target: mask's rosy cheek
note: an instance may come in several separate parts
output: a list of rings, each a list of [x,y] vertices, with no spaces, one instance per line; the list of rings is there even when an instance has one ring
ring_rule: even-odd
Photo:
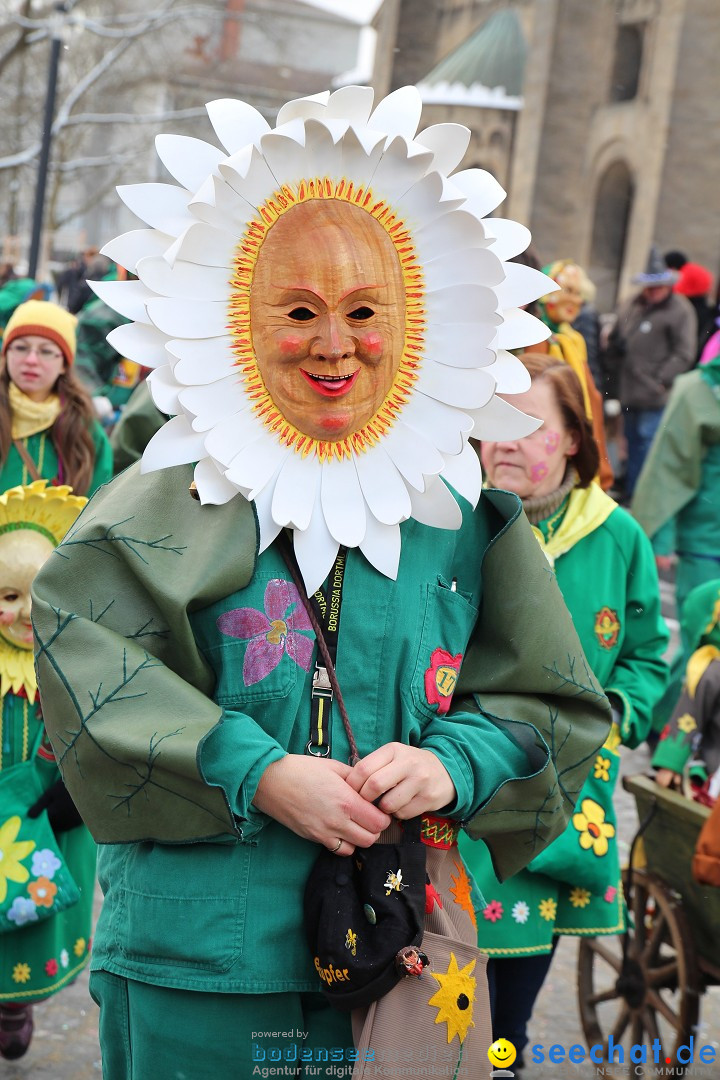
[[[0,625],[9,626],[15,621],[16,616],[15,612],[11,609],[0,606]]]
[[[384,336],[379,331],[369,331],[358,336],[358,344],[361,352],[371,359],[378,359],[382,356],[385,344]]]
[[[277,346],[281,356],[285,359],[291,359],[303,355],[306,351],[306,345],[302,337],[296,334],[286,334],[279,338],[277,342]]]

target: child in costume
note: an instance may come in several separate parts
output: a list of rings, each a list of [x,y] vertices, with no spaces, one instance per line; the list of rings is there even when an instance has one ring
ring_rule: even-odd
[[[461,851],[488,904],[479,914],[478,944],[491,958],[490,983],[495,989],[493,1025],[496,1036],[510,1039],[520,1055],[527,1042],[527,1022],[549,967],[558,935],[618,934],[624,930],[624,911],[612,797],[619,766],[618,745],[636,746],[646,737],[654,704],[665,688],[666,667],[662,657],[669,637],[661,616],[657,575],[649,543],[636,522],[595,484],[598,452],[585,411],[580,383],[567,365],[549,356],[525,354],[523,358],[532,379],[531,390],[516,400],[544,425],[525,439],[483,442],[481,454],[488,482],[518,494],[570,610],[588,662],[611,701],[614,721],[609,739],[592,761],[592,772],[578,797],[577,810],[562,836],[531,862],[529,868],[499,885],[487,850],[461,841]]]
[[[41,300],[29,300],[16,308],[5,327],[0,365],[0,490],[42,478],[72,487],[78,494],[89,495],[112,476],[112,454],[108,440],[96,418],[90,397],[73,373],[76,345],[76,318],[54,303]]]
[[[62,783],[51,747],[44,735],[33,663],[32,630],[30,619],[30,586],[37,571],[66,532],[87,500],[71,494],[69,487],[49,487],[43,479],[25,487],[14,487],[0,496],[0,694],[3,702],[0,723],[0,986],[0,1054],[7,1059],[17,1059],[27,1051],[33,1032],[32,1006],[68,985],[89,960],[96,849]],[[33,762],[33,790],[42,790],[40,797],[29,800],[28,817],[35,820],[45,809],[59,847],[59,855],[31,839],[30,822],[16,813],[5,780],[21,762]],[[81,893],[79,901],[57,913],[59,874],[63,859]]]
[[[102,299],[135,321],[112,333],[122,354],[154,367],[147,382],[158,409],[173,417],[153,438],[143,458],[99,493],[79,529],[36,584],[34,613],[43,701],[66,781],[101,847],[99,874],[106,896],[94,946],[91,991],[99,1003],[105,1080],[134,1074],[168,1080],[180,1067],[195,1080],[251,1076],[259,1060],[298,1061],[298,1075],[336,1075],[334,1060],[355,1061],[355,1076],[364,1075],[352,1038],[377,1048],[374,1010],[398,1009],[388,1053],[403,1052],[403,1076],[436,1044],[460,1079],[488,1073],[484,962],[476,950],[471,884],[456,848],[460,822],[490,844],[508,874],[546,843],[573,809],[557,774],[580,780],[607,731],[607,704],[588,670],[560,596],[514,498],[501,492],[479,498],[482,477],[467,434],[526,433],[536,423],[493,393],[524,388],[525,369],[505,350],[542,331],[518,306],[547,290],[546,277],[503,262],[530,239],[515,223],[482,219],[505,195],[482,170],[456,172],[470,133],[454,124],[416,133],[422,102],[413,87],[397,91],[376,105],[368,87],[347,87],[283,106],[275,129],[244,102],[214,101],[207,110],[223,149],[178,137],[159,136],[157,151],[180,185],[139,185],[121,190],[125,200],[152,228],[120,237],[104,250],[139,276],[137,282],[93,284]],[[447,913],[457,932],[444,962],[422,941],[429,963],[353,1018],[332,1008],[321,994],[323,983],[347,979],[341,967],[324,968],[307,946],[303,926],[304,884],[322,848],[344,861],[418,815],[424,844],[444,872],[426,883],[428,921]],[[301,590],[324,627],[361,759],[353,759]],[[348,959],[373,932],[374,908],[368,903],[361,925],[340,928]],[[388,864],[378,888],[402,894],[406,884]],[[511,643],[517,634],[527,641],[521,660]],[[537,636],[539,606],[550,629]]]
[[[713,803],[720,793],[720,580],[715,579],[697,587],[689,593],[681,612],[683,635],[691,651],[686,667],[682,692],[671,717],[662,732],[652,760],[653,767],[657,769],[656,781],[663,786],[679,786],[686,766],[690,763],[690,780],[697,797],[709,804]]]

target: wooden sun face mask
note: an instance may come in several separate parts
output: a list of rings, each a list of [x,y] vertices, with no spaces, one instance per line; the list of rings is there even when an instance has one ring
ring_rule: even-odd
[[[30,618],[31,586],[36,575],[55,547],[50,540],[34,530],[20,528],[0,535],[0,636],[16,647],[28,650],[33,648],[33,636]]]
[[[330,200],[301,203],[278,220],[265,238],[257,261],[250,294],[250,325],[257,366],[273,402],[290,424],[309,437],[328,442],[340,440],[362,428],[377,412],[391,388],[402,357],[405,328],[405,293],[401,267],[393,243],[384,228],[364,210],[348,203]]]
[[[549,295],[545,302],[548,313],[555,323],[565,322],[572,323],[577,317],[583,302],[580,272],[577,266],[569,265],[562,268],[555,278],[562,290]]]

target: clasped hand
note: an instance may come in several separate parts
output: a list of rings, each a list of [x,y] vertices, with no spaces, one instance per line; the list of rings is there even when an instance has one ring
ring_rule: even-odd
[[[402,820],[449,805],[456,797],[454,785],[445,767],[431,751],[399,743],[388,743],[369,754],[353,767],[332,759],[290,754],[269,766],[261,778],[253,802],[256,807],[300,835],[342,855],[351,854],[355,847],[370,847],[389,824],[393,815]]]

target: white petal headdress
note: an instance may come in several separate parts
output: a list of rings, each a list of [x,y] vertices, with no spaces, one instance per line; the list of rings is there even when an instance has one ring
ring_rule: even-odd
[[[544,340],[549,329],[520,308],[548,292],[547,276],[507,260],[524,250],[531,236],[521,224],[497,218],[483,220],[506,195],[489,173],[475,168],[452,174],[468,148],[469,132],[457,124],[439,124],[416,134],[421,112],[421,98],[412,86],[395,91],[374,107],[371,87],[348,87],[289,102],[279,112],[275,129],[249,104],[233,100],[213,101],[206,108],[224,152],[195,138],[160,135],[155,142],[160,158],[179,184],[138,184],[117,189],[127,206],[150,227],[120,235],[102,252],[137,274],[139,281],[91,283],[101,299],[133,321],[114,330],[108,339],[120,353],[150,368],[149,387],[159,409],[174,416],[149,443],[142,461],[145,471],[196,461],[195,479],[201,502],[221,504],[240,493],[257,504],[262,551],[286,525],[294,530],[294,547],[308,590],[314,591],[330,571],[339,545],[359,547],[379,572],[395,578],[400,554],[400,522],[410,517],[435,527],[458,528],[462,515],[448,484],[475,505],[481,491],[481,466],[467,438],[520,438],[536,428],[537,422],[494,395],[521,392],[529,388],[529,375],[508,350]],[[361,207],[383,226],[393,243],[402,268],[406,300],[404,351],[386,400],[361,430],[336,442],[320,442],[293,428],[270,397],[256,363],[250,329],[249,299],[258,252],[274,223],[300,202],[333,199]]]

